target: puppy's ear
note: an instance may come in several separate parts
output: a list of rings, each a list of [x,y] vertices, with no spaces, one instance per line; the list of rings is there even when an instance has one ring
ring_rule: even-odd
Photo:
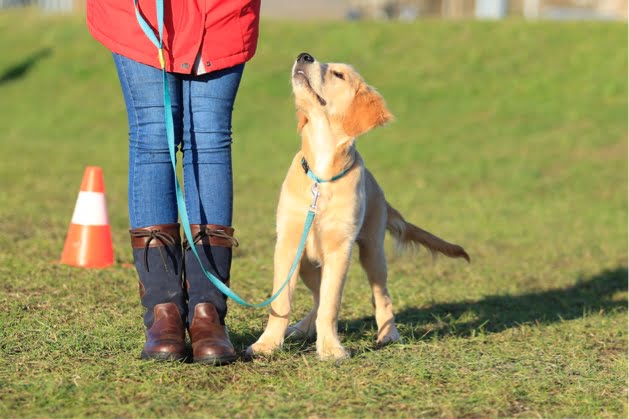
[[[376,127],[384,124],[393,120],[393,116],[387,108],[382,96],[369,86],[361,86],[343,119],[343,128],[348,136],[356,137]]]
[[[298,122],[297,127],[299,133],[307,123],[308,122],[308,118],[306,114],[301,110],[297,110],[297,116]]]

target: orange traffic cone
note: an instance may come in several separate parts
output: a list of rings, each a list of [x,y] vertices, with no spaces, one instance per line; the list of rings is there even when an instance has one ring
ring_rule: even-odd
[[[103,268],[114,264],[112,237],[107,214],[105,196],[105,190],[102,169],[99,167],[87,166],[84,172],[82,183],[61,257],[61,263],[74,266],[93,268]]]

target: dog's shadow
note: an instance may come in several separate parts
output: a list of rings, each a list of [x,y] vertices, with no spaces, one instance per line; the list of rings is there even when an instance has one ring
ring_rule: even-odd
[[[627,311],[627,299],[613,299],[614,295],[622,291],[627,291],[628,267],[619,267],[612,270],[606,270],[588,278],[581,278],[573,286],[517,295],[494,295],[485,297],[479,300],[467,300],[450,303],[438,303],[419,308],[412,307],[406,308],[396,314],[396,322],[400,327],[403,337],[413,339],[428,339],[458,336],[462,337],[480,333],[496,333],[524,324],[549,324],[583,317],[587,313],[611,312],[617,309]],[[339,330],[344,332],[346,339],[357,339],[363,336],[366,332],[375,333],[376,328],[375,319],[371,316],[339,323]]]
[[[627,311],[627,299],[613,299],[618,292],[627,291],[628,267],[619,267],[615,269],[603,271],[589,278],[581,278],[573,286],[517,295],[494,295],[485,297],[479,300],[467,300],[450,303],[436,303],[421,308],[411,307],[403,309],[396,314],[396,322],[405,341],[471,336],[477,333],[498,333],[507,329],[525,324],[549,324],[583,317],[587,313],[602,313],[618,310]],[[377,328],[373,315],[356,319],[339,321],[339,329],[346,343],[375,336]],[[231,338],[235,346],[243,350],[260,336],[262,329],[248,331],[244,333],[232,333]],[[308,350],[308,342],[290,344],[289,348],[299,348]]]

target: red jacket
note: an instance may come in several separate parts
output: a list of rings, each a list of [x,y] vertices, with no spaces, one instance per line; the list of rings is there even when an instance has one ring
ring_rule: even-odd
[[[228,68],[245,62],[252,58],[256,50],[259,27],[260,0],[164,0],[164,48],[167,72],[191,74],[198,52],[207,72]],[[134,0],[87,0],[87,25],[94,38],[100,42],[111,51],[145,64],[159,68],[157,49],[143,32],[135,16]],[[156,29],[156,7],[155,0],[139,0],[139,10],[149,24]]]

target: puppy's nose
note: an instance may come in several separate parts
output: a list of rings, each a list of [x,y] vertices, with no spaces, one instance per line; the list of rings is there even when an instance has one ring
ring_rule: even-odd
[[[300,63],[312,63],[315,61],[313,57],[309,54],[304,52],[300,54],[299,54],[297,58],[297,62]]]

